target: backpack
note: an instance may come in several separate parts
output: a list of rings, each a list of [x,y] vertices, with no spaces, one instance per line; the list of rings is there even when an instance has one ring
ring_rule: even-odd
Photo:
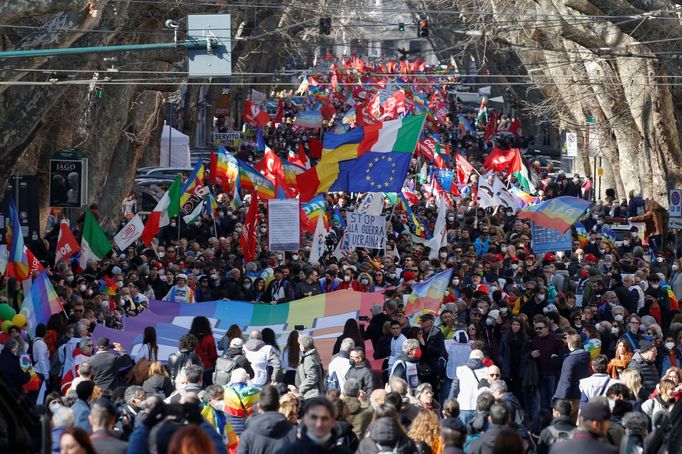
[[[340,390],[340,386],[336,371],[332,371],[331,374],[328,374],[325,380],[325,387],[327,391],[334,389],[335,390]]]
[[[392,449],[390,447],[386,447],[376,443],[375,444],[377,448],[377,454],[398,454],[398,450],[399,440]]]
[[[233,358],[222,356],[217,359],[215,368],[212,377],[214,385],[215,384],[223,386],[229,383],[231,378],[231,374],[234,370],[238,368],[237,361]]]
[[[569,440],[573,438],[578,428],[574,428],[569,431],[561,430],[552,425],[547,427],[550,433],[550,437],[548,441],[548,445],[550,446],[559,441]]]

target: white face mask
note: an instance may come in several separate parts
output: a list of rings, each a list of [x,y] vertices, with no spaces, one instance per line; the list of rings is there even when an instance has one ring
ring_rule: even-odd
[[[651,284],[651,286],[650,284],[651,288],[656,289],[659,287],[659,284]]]
[[[619,332],[619,331],[618,327],[612,327],[611,329],[611,333],[614,334],[618,334]]]
[[[659,257],[656,258],[656,260],[658,263],[662,263],[664,260],[664,258],[659,256]]]
[[[672,350],[674,347],[674,343],[672,342],[669,342],[665,343],[665,348],[669,350]]]
[[[49,409],[50,411],[53,415],[61,408],[61,404],[58,402],[60,401],[54,400],[56,401],[52,401],[49,405]]]
[[[440,255],[440,258],[444,259],[447,258],[447,254],[446,252],[442,252],[438,255]]]
[[[507,247],[505,246],[501,246],[501,251],[502,253],[506,253],[507,249]]]
[[[292,254],[292,260],[297,260],[299,259],[299,255],[297,254]]]
[[[165,256],[165,252],[159,252],[158,255],[161,259],[162,258]]]
[[[618,314],[614,316],[614,320],[619,322],[623,321],[623,316],[619,314]]]
[[[539,293],[538,295],[537,293],[537,297],[538,301],[543,301],[545,300],[545,296],[547,296],[543,293]]]
[[[345,275],[344,276],[344,280],[345,282],[349,282],[351,280],[351,276]]]
[[[634,232],[631,232],[631,236],[632,238],[636,238],[638,237],[638,233]]]
[[[87,286],[85,284],[81,284],[79,288],[79,290],[82,294],[83,293],[87,290]]]

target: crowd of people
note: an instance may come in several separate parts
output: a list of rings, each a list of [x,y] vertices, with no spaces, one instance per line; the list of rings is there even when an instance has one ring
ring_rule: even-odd
[[[511,207],[481,208],[476,203],[476,172],[446,211],[447,244],[433,252],[415,233],[414,218],[430,237],[438,215],[437,195],[418,181],[426,156],[414,157],[405,186],[411,187],[413,217],[386,201],[387,245],[385,250],[355,249],[339,256],[333,253],[343,233],[341,217],[358,206],[363,194],[331,193],[325,195],[331,230],[326,254],[310,264],[311,235],[304,234],[299,251],[268,251],[267,204],[259,205],[256,260],[246,263],[240,242],[250,197],[243,193],[244,206],[236,207],[229,194],[219,194],[215,220],[207,215],[191,226],[172,221],[147,248],[137,244],[78,269],[75,261],[53,264],[59,225],[28,246],[46,268],[65,309],[28,335],[25,326],[3,325],[0,379],[23,405],[35,406],[49,418],[53,452],[72,453],[349,453],[518,453],[533,452],[634,453],[659,445],[670,430],[670,415],[682,392],[682,320],[678,302],[682,295],[682,271],[677,251],[670,249],[662,206],[633,192],[619,201],[610,193],[592,206],[582,221],[586,235],[574,230],[571,250],[536,254],[531,247],[531,226]],[[155,299],[194,304],[215,300],[276,304],[343,289],[384,294],[384,305],[373,305],[370,319],[348,319],[334,347],[332,360],[324,364],[310,335],[293,329],[283,338],[271,328],[243,332],[247,327],[231,325],[224,336],[214,336],[212,321],[199,315],[168,358],[160,354],[155,327],[145,328],[142,343],[130,351],[97,334],[97,327],[124,328],[126,318],[138,316]],[[480,136],[447,121],[424,131],[451,149],[447,165],[453,169],[457,152],[479,171],[489,150]],[[412,317],[405,303],[414,286],[449,268],[453,272],[439,311]],[[283,159],[301,143],[308,150],[308,140],[321,132],[297,129],[288,118],[297,108],[285,102],[285,121],[265,134],[265,140]],[[540,197],[585,196],[583,180],[536,164]],[[0,297],[18,313],[24,296],[16,279],[4,277]],[[607,225],[625,219],[636,224],[618,244],[604,234]],[[256,149],[244,143],[236,152],[244,161],[258,161]],[[127,220],[137,211],[132,193],[121,210]],[[75,222],[74,230],[79,236],[83,222]]]

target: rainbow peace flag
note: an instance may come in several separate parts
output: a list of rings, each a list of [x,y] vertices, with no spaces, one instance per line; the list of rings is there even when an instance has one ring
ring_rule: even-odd
[[[7,223],[6,242],[8,246],[8,259],[6,271],[6,276],[15,278],[20,282],[26,280],[30,275],[28,256],[25,249],[23,236],[20,222],[13,197],[9,197],[9,219]]]
[[[563,196],[551,199],[532,206],[528,206],[518,213],[518,217],[522,219],[529,219],[542,227],[555,229],[561,233],[565,233],[573,225],[574,225],[590,206],[592,202],[580,198],[568,196]]]
[[[453,270],[451,268],[434,275],[426,281],[412,285],[412,292],[409,297],[405,309],[405,314],[408,315],[419,312],[425,313],[431,311],[438,312],[451,278]]]
[[[63,307],[45,271],[41,271],[30,285],[29,280],[24,285],[25,293],[25,297],[21,311],[26,317],[29,332],[34,335],[36,326],[41,323],[46,324],[53,314],[63,311]]]
[[[332,356],[332,350],[336,339],[341,333],[347,319],[357,319],[361,315],[369,315],[372,304],[384,304],[384,296],[380,293],[368,293],[342,290],[275,305],[236,301],[216,301],[188,304],[151,300],[149,308],[136,317],[124,318],[124,330],[113,329],[98,325],[94,333],[96,337],[109,337],[112,341],[121,343],[128,351],[134,354],[142,342],[144,327],[153,325],[157,331],[157,342],[159,346],[159,360],[166,361],[169,355],[177,350],[177,340],[187,332],[187,328],[193,317],[200,315],[208,317],[212,322],[213,335],[219,339],[233,323],[244,330],[270,328],[274,330],[278,338],[278,342],[283,348],[290,332],[299,324],[305,327],[301,332],[309,334],[314,338],[316,347],[324,363],[328,363]],[[367,346],[371,347],[371,342],[367,342]]]
[[[612,248],[614,249],[617,247],[616,244],[616,237],[614,232],[609,228],[605,228],[601,230],[601,234],[604,241],[606,243]]]
[[[323,195],[318,195],[309,201],[302,204],[303,211],[309,220],[310,225],[317,225],[317,221],[320,216],[323,216],[323,220],[325,229],[329,230],[329,224],[327,215],[325,199]]]
[[[296,176],[306,171],[306,169],[302,167],[287,160],[281,160],[281,161],[284,174],[284,178],[287,185],[292,188],[296,188],[297,181],[296,180]]]
[[[539,201],[539,197],[530,194],[522,190],[513,184],[510,184],[510,192],[517,197],[523,202],[524,206],[533,204]]]
[[[186,224],[190,224],[196,221],[201,214],[203,207],[204,198],[208,192],[208,188],[205,184],[205,171],[202,160],[199,160],[196,165],[192,173],[185,183],[181,191],[180,202],[180,212]]]
[[[222,187],[225,192],[229,192],[232,184],[234,184],[238,174],[238,166],[236,158],[221,145],[220,145],[216,153],[215,168],[210,170],[215,174],[211,175],[212,179]]]
[[[256,191],[261,199],[275,199],[275,191],[274,184],[249,164],[239,160],[239,173],[241,188],[247,191]]]
[[[347,133],[339,135],[327,132],[324,137],[322,156],[318,165],[297,176],[298,186],[302,200],[309,200],[317,194],[332,191],[367,192],[400,192],[414,151],[424,125],[425,116],[411,116],[400,119],[351,129]]]
[[[414,213],[411,208],[403,192],[401,191],[398,197],[399,202],[401,207],[413,224],[415,228],[415,234],[420,237],[425,237],[424,229],[419,220]]]
[[[581,247],[585,247],[589,242],[589,236],[587,231],[585,227],[582,223],[583,222],[576,222],[575,226],[577,238],[579,242]]]

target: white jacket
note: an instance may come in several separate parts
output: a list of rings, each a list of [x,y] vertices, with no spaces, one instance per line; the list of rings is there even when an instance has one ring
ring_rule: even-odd
[[[333,372],[336,372],[336,376],[339,384],[340,390],[342,390],[346,380],[346,375],[351,366],[350,365],[350,361],[348,357],[343,357],[339,355],[336,355],[329,364],[328,369],[328,376],[331,376]]]
[[[459,392],[457,399],[460,405],[460,410],[476,410],[476,401],[478,394],[478,389],[479,381],[487,376],[488,368],[484,367],[473,370],[465,365],[456,368],[456,375],[459,381]]]
[[[407,338],[401,333],[397,338],[391,338],[391,353],[388,359],[388,371],[391,371],[393,364],[402,352],[402,346],[404,342]]]

